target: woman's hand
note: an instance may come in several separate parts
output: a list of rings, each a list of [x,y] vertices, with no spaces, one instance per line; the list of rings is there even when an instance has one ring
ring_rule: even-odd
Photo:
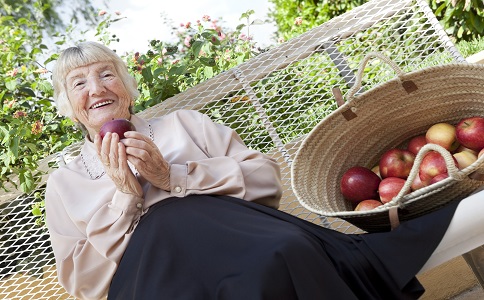
[[[136,131],[129,131],[125,133],[125,138],[121,142],[126,148],[127,159],[133,164],[144,179],[145,179],[153,185],[163,190],[170,191],[170,164],[166,161],[158,148],[150,138]]]
[[[125,146],[120,142],[118,134],[108,132],[102,140],[99,134],[95,135],[94,143],[96,147],[99,158],[104,165],[106,173],[108,174],[115,184],[118,190],[124,193],[132,194],[142,198],[143,194],[143,191],[140,183],[129,167],[127,162],[128,162]]]

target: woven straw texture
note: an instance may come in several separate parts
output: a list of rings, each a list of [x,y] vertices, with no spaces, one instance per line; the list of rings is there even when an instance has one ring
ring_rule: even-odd
[[[352,96],[352,88],[346,102],[317,125],[308,135],[299,148],[292,165],[292,186],[301,205],[313,212],[324,216],[341,218],[368,232],[385,231],[390,230],[389,210],[393,207],[398,207],[400,221],[407,220],[430,212],[452,201],[467,196],[483,185],[483,181],[472,179],[469,175],[483,172],[484,156],[464,170],[453,170],[445,180],[405,195],[401,194],[388,203],[371,211],[357,212],[353,210],[353,206],[342,197],[339,188],[342,175],[348,168],[359,165],[371,168],[378,164],[379,158],[386,150],[396,147],[403,147],[411,137],[425,133],[428,128],[435,123],[444,122],[455,124],[463,118],[473,116],[484,116],[484,65],[457,63],[429,67],[418,71],[403,73],[397,68],[397,77],[356,96]],[[403,82],[412,81],[418,89],[406,92]],[[356,114],[355,118],[348,120],[343,116],[349,112]],[[418,166],[419,152],[412,172],[416,173]],[[433,148],[424,151],[440,150]],[[359,71],[364,69],[363,62]]]

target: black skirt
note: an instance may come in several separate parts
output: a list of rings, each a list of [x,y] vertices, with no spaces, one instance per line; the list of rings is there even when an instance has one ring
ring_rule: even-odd
[[[398,228],[390,232],[363,234],[346,234],[319,226],[284,212],[235,198],[223,196],[196,195],[183,198],[170,198],[155,204],[141,220],[131,239],[110,286],[108,300],[148,300],[155,299],[184,300],[253,300],[378,299],[417,299],[425,291],[415,276],[428,259],[444,234],[458,204],[451,204],[437,211],[416,219],[402,223]]]

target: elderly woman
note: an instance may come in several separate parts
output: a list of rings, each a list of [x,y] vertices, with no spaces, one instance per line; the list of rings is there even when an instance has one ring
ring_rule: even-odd
[[[279,168],[275,162],[260,152],[248,149],[233,130],[213,122],[206,116],[193,111],[180,111],[146,121],[130,112],[138,93],[135,80],[130,76],[124,63],[113,51],[98,43],[86,42],[65,50],[58,59],[53,74],[54,96],[60,113],[72,119],[85,132],[85,141],[79,156],[51,174],[47,182],[46,203],[47,223],[55,256],[59,281],[69,293],[81,299],[100,299],[107,295],[109,299],[278,299],[417,299],[424,291],[415,276],[426,262],[428,267],[476,247],[476,241],[455,252],[455,236],[482,223],[462,225],[469,216],[479,210],[474,205],[478,202],[483,209],[482,193],[461,201],[458,211],[462,211],[460,218],[456,215],[447,229],[458,204],[454,203],[438,211],[405,223],[390,233],[348,235],[324,228],[277,210],[281,192]],[[107,133],[102,139],[99,134],[101,126],[108,121],[117,118],[129,119],[137,129],[126,132],[123,140],[115,133]],[[456,232],[451,230],[453,223],[461,224]],[[436,258],[427,262],[433,251]],[[482,231],[477,236],[482,240]]]

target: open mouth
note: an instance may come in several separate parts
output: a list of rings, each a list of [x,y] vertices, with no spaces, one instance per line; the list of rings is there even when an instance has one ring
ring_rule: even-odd
[[[94,109],[108,105],[113,103],[115,101],[111,100],[108,100],[100,102],[93,104],[90,108],[90,109]]]

